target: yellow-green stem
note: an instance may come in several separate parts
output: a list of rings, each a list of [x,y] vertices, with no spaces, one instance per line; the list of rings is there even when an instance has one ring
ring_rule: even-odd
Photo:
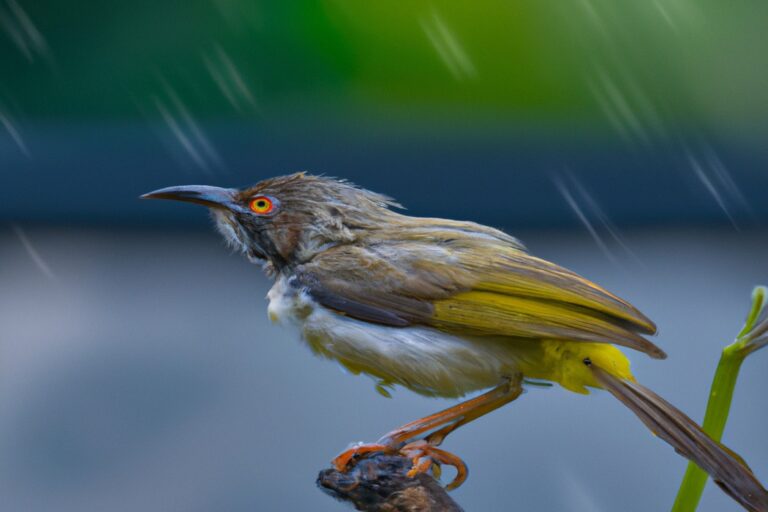
[[[724,348],[711,386],[709,399],[702,428],[711,437],[715,440],[720,441],[726,425],[735,387],[741,366],[749,351],[744,349],[746,341],[744,337],[753,327],[764,305],[765,295],[765,288],[759,287],[754,290],[752,307],[742,330],[737,337],[736,341]],[[700,500],[709,475],[691,461],[688,466],[671,512],[695,512]]]
[[[743,358],[739,351],[728,352],[734,345],[730,345],[724,350],[714,377],[711,389],[710,396],[702,429],[715,440],[720,441],[727,421],[734,390]],[[695,512],[708,479],[708,474],[692,462],[689,462],[686,472],[677,495],[675,503],[672,509],[673,512]]]

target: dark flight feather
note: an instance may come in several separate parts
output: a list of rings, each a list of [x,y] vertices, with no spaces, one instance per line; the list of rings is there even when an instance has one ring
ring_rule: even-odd
[[[712,439],[689,417],[650,390],[635,382],[620,379],[591,363],[590,367],[598,382],[625,405],[656,435],[671,445],[677,452],[695,463],[712,477],[716,484],[748,510],[756,512],[768,512],[768,493],[755,477],[742,458],[720,443]]]

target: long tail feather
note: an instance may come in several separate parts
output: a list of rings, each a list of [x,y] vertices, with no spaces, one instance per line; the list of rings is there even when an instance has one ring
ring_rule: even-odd
[[[755,512],[768,512],[768,492],[756,478],[741,457],[720,443],[712,439],[689,417],[650,390],[634,382],[616,377],[587,360],[585,364],[589,366],[599,384],[611,393],[637,415],[653,433],[671,445],[677,452],[695,463],[710,475],[718,486],[748,510]]]

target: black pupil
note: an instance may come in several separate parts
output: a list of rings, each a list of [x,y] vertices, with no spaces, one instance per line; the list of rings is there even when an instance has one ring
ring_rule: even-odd
[[[259,200],[257,203],[257,207],[259,208],[263,208],[266,207],[266,202],[263,200]]]

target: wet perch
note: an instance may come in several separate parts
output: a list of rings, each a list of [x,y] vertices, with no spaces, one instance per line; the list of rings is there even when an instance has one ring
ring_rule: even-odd
[[[362,460],[346,472],[340,472],[335,469],[326,469],[320,472],[317,483],[321,490],[339,500],[353,504],[355,509],[370,512],[459,512],[463,509],[451,499],[443,487],[428,474],[420,473],[411,478],[405,475],[412,467],[412,461],[406,457],[378,454]]]

